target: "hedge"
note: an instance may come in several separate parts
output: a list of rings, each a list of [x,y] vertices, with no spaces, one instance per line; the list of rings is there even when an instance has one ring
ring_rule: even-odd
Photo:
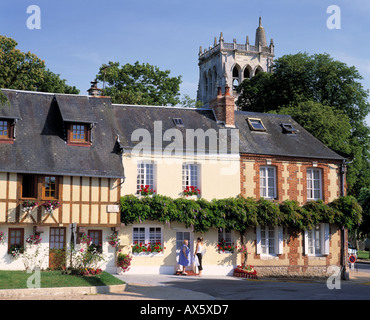
[[[147,220],[160,222],[167,224],[174,222],[184,223],[187,228],[191,228],[196,232],[206,233],[210,228],[233,230],[243,233],[248,227],[259,225],[285,226],[303,230],[312,228],[316,223],[334,223],[350,230],[355,229],[362,221],[362,209],[355,198],[351,196],[343,196],[326,205],[322,200],[311,201],[301,207],[297,201],[287,200],[281,203],[264,199],[257,200],[253,198],[235,197],[236,198],[216,199],[209,201],[204,199],[192,200],[181,198],[174,199],[166,196],[159,195],[139,198],[134,195],[128,195],[121,198],[121,222],[126,225],[143,222]]]

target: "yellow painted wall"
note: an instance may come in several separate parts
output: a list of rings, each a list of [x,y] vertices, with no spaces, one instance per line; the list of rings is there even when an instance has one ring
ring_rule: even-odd
[[[123,158],[123,164],[125,168],[126,179],[122,191],[124,195],[135,194],[137,186],[137,164],[142,161],[152,161],[155,165],[155,178],[156,184],[155,186],[157,194],[168,196],[174,198],[182,197],[182,165],[185,163],[196,163],[200,165],[200,184],[201,196],[207,200],[211,200],[215,198],[221,198],[234,197],[240,194],[240,165],[239,156],[231,157],[207,159],[201,158],[176,158],[172,159],[160,156],[143,157],[133,156],[126,154]]]

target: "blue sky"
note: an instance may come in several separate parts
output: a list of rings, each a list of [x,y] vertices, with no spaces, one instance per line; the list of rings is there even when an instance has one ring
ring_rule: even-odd
[[[198,82],[198,56],[199,46],[207,47],[213,44],[213,40],[222,31],[226,42],[232,42],[234,37],[240,43],[244,43],[247,35],[253,44],[260,14],[267,37],[267,41],[274,39],[276,58],[286,54],[293,54],[298,52],[319,53],[328,52],[333,58],[355,66],[363,77],[362,85],[370,90],[370,2],[366,0],[252,0],[181,0],[112,0],[98,1],[66,0],[60,1],[40,0],[0,0],[0,34],[13,38],[18,42],[18,48],[23,51],[30,51],[45,61],[47,67],[85,94],[101,65],[110,61],[115,61],[121,64],[138,62],[154,64],[163,70],[171,70],[171,76],[182,76],[181,94],[187,94],[195,99]],[[26,22],[30,15],[26,12],[29,5],[37,5],[41,10],[41,29],[28,30]],[[331,16],[326,12],[329,5],[337,5],[341,11],[341,29],[330,30],[327,26],[327,19]],[[369,116],[366,123],[370,124]]]

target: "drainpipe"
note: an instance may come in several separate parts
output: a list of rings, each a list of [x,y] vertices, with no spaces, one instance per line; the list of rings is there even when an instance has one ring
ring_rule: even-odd
[[[348,256],[348,249],[346,250],[347,246],[346,245],[346,236],[347,232],[346,228],[342,227],[341,236],[341,267],[342,271],[341,278],[343,280],[349,280],[349,274],[346,269],[347,262]],[[344,159],[343,162],[341,166],[341,177],[340,175],[341,181],[341,190],[340,194],[341,196],[345,196],[345,181],[346,169],[346,165],[352,162],[346,162]]]

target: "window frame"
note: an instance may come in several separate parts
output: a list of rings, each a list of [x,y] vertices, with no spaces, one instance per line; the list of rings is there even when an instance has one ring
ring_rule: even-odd
[[[103,241],[102,230],[100,229],[89,229],[88,231],[88,235],[91,239],[92,240],[90,245],[94,245],[94,246],[100,254],[101,253],[103,252]],[[97,239],[98,244],[97,244],[93,242]],[[93,233],[98,235],[97,236],[96,238],[94,234],[93,236]]]
[[[265,132],[267,131],[265,125],[264,127],[263,121],[259,118],[252,118],[248,117],[247,119],[247,123],[248,123],[251,130],[254,131]],[[254,122],[256,121],[260,124],[262,128],[256,127],[254,126],[253,122]]]
[[[225,240],[225,245],[230,245],[231,247],[234,242],[233,239],[233,234],[231,230],[227,230],[223,229],[222,230],[218,229],[218,244],[221,243],[222,240]],[[233,253],[233,251],[224,250],[226,251],[224,251],[219,249],[218,252],[221,253]]]
[[[182,190],[185,190],[187,186],[188,187],[193,186],[201,190],[200,185],[200,166],[199,164],[191,163],[183,163],[182,168]],[[192,182],[196,182],[196,184],[192,184]]]
[[[6,131],[7,132],[6,136],[5,134],[0,134],[0,143],[13,143],[14,137],[14,129],[15,121],[14,119],[0,118],[0,122],[4,122],[6,126],[6,129],[2,131]]]
[[[59,185],[58,176],[47,175],[43,175],[45,176],[42,176],[42,199],[49,200],[54,200],[58,199]],[[55,197],[50,196],[46,196],[46,189],[45,184],[46,186],[46,181],[45,181],[47,177],[54,178],[55,180],[54,185],[54,189]],[[51,189],[50,191],[52,191]]]
[[[67,126],[67,143],[68,145],[77,146],[90,146],[91,144],[91,125],[88,124],[90,123],[73,122],[69,122]],[[73,128],[75,126],[83,126],[84,130],[84,139],[81,139],[73,138],[74,133]]]
[[[259,171],[259,185],[260,197],[266,199],[270,200],[277,199],[277,171],[275,166],[270,166],[266,165],[268,166],[260,166]],[[273,192],[273,196],[269,196],[269,189],[271,189],[272,188],[269,184],[269,178],[273,178]],[[273,169],[273,177],[272,177],[268,176],[269,170],[267,169]],[[263,170],[264,172],[264,176],[260,175]],[[263,178],[264,182],[264,186],[261,182]],[[264,192],[267,195],[263,196]]]
[[[8,251],[9,255],[11,253],[10,250],[13,245],[18,245],[22,248],[24,248],[24,228],[9,228],[8,231]],[[16,243],[12,244],[12,239],[15,237],[12,237],[12,231],[20,231],[21,233],[21,234],[19,238],[19,243]],[[18,237],[14,238],[17,239],[17,238]]]
[[[35,200],[33,199],[38,199],[38,175],[32,174],[22,174],[20,192],[20,198],[23,199],[30,199]],[[25,187],[24,182],[25,184],[24,177],[27,176],[31,178],[28,178],[33,180],[33,184],[32,189],[33,189],[32,194],[28,195],[24,195],[24,191]]]
[[[322,170],[319,168],[311,167],[313,168],[307,168],[306,171],[306,188],[307,200],[310,201],[322,200],[323,199],[323,195],[322,190],[323,192]],[[314,172],[318,172],[319,174],[319,178],[317,179],[314,178]],[[319,189],[315,187],[315,181],[319,181]],[[319,190],[319,198],[315,197],[315,191]],[[308,187],[310,182],[311,182],[312,187]],[[309,172],[311,172],[311,178],[309,178]]]
[[[132,228],[132,245],[134,245],[136,240],[137,243],[148,244],[154,242],[152,241],[158,242],[158,238],[155,234],[155,238],[151,237],[151,229],[159,229],[160,233],[160,242],[163,248],[164,244],[164,233],[163,235],[164,230],[163,226],[157,225],[133,225]],[[156,253],[150,252],[151,253],[146,252],[145,255],[146,256],[154,254],[158,255],[163,255],[163,251],[161,252]],[[144,229],[144,231],[139,231],[141,232],[137,235],[140,237],[135,237],[135,229]],[[154,230],[155,233],[159,230]]]
[[[256,228],[256,253],[262,256],[263,257],[277,257],[282,254],[283,254],[283,226],[259,225]],[[270,252],[269,247],[269,243],[268,243],[263,246],[262,241],[262,231],[263,229],[266,234],[266,230],[269,233],[272,229],[274,233],[273,237],[274,239],[274,252]],[[266,249],[264,253],[263,250],[264,246]]]
[[[137,168],[136,189],[136,194],[140,194],[139,189],[140,191],[142,185],[143,186],[149,185],[150,190],[151,189],[156,190],[156,174],[155,170],[156,168],[154,163],[152,162],[148,162],[142,161],[137,163]],[[150,166],[151,174],[149,171],[148,166]],[[150,176],[151,175],[153,177],[148,177],[148,175]],[[143,166],[142,168],[140,167]],[[143,183],[140,182],[142,181]]]
[[[315,257],[321,257],[329,255],[330,237],[330,231],[328,223],[320,223],[315,225],[313,229],[304,231],[304,251],[305,255]],[[316,252],[316,235],[317,231],[319,234],[320,248],[320,252]],[[315,237],[311,237],[309,235],[315,232]],[[310,238],[313,239],[310,246]]]

